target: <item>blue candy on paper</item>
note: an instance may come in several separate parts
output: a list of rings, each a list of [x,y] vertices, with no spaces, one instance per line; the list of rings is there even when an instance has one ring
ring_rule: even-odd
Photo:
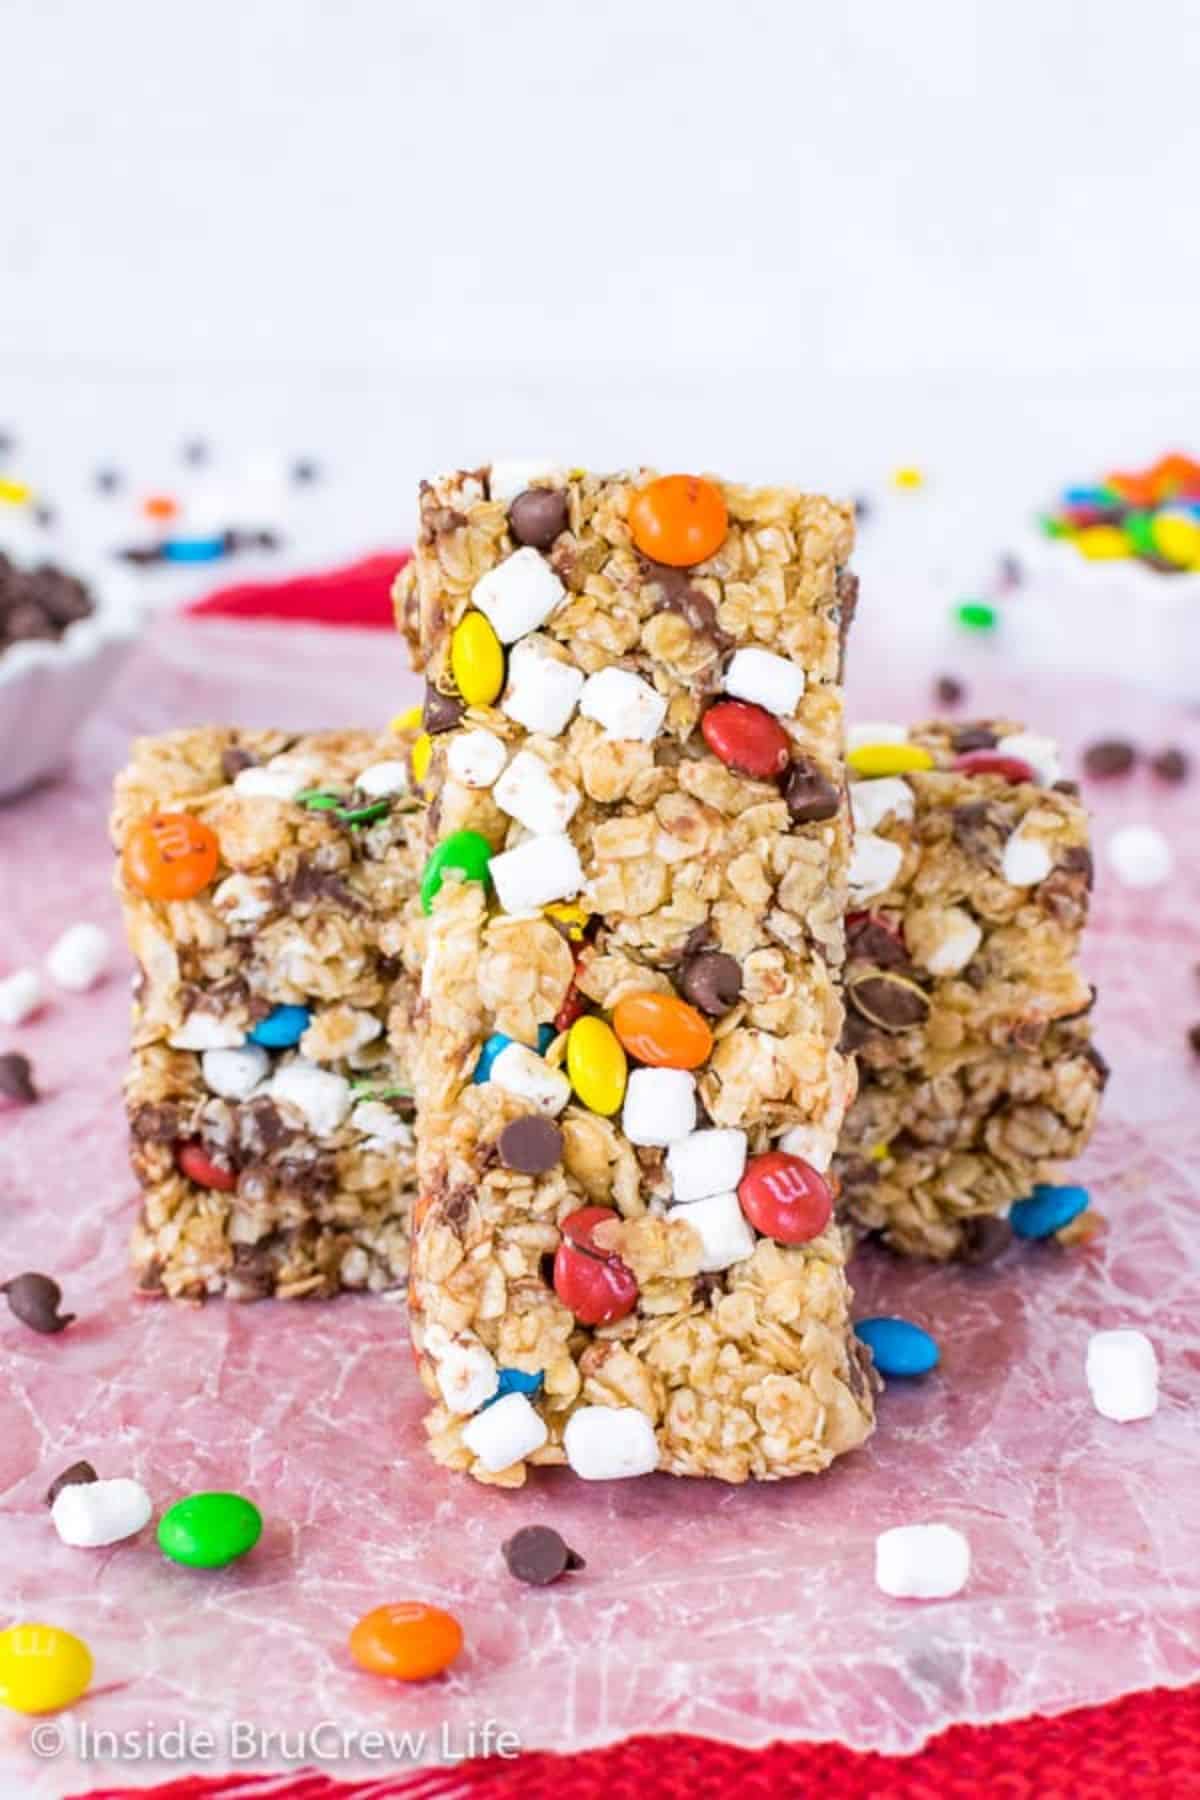
[[[311,1012],[306,1006],[283,1004],[276,1007],[248,1033],[249,1041],[269,1049],[281,1049],[291,1047],[298,1043],[311,1022]]]
[[[856,1335],[871,1349],[876,1368],[883,1377],[911,1377],[925,1374],[938,1365],[940,1355],[936,1341],[920,1327],[902,1318],[882,1316],[858,1321],[855,1326]]]
[[[161,547],[162,557],[168,561],[178,563],[202,563],[221,559],[227,552],[227,538],[223,535],[217,536],[169,539]]]
[[[1038,1184],[1034,1188],[1031,1196],[1014,1204],[1009,1215],[1014,1234],[1026,1239],[1041,1239],[1055,1234],[1087,1209],[1090,1203],[1090,1192],[1082,1186]]]

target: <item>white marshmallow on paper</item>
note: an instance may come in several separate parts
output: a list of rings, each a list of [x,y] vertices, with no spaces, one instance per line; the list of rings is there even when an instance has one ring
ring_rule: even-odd
[[[745,1170],[748,1140],[745,1131],[735,1128],[706,1128],[670,1145],[665,1160],[675,1202],[682,1203],[698,1200],[736,1188]]]
[[[689,1224],[699,1235],[703,1248],[700,1270],[705,1273],[719,1273],[753,1254],[756,1241],[755,1233],[742,1211],[736,1191],[727,1191],[686,1203],[672,1205],[669,1217]]]
[[[860,906],[890,889],[903,863],[903,852],[900,845],[874,833],[868,832],[856,837],[848,873],[849,897],[852,905]]]
[[[891,1597],[934,1599],[950,1597],[960,1592],[968,1580],[970,1571],[970,1550],[967,1538],[954,1527],[939,1523],[896,1527],[877,1535],[875,1565],[877,1586]]]
[[[451,740],[447,754],[447,766],[449,774],[468,788],[480,790],[490,788],[504,769],[508,752],[502,740],[493,733],[483,729],[474,729],[455,735]]]
[[[109,936],[101,927],[91,923],[82,922],[71,926],[56,941],[45,960],[52,979],[62,988],[77,992],[87,991],[97,984],[109,966],[111,947]]]
[[[23,968],[0,980],[0,1022],[10,1025],[21,1024],[36,1013],[44,1002],[44,988],[40,977],[34,968]]]
[[[855,827],[861,833],[871,833],[889,817],[910,821],[914,816],[915,804],[912,789],[902,777],[891,776],[859,780],[852,783],[849,790],[851,809]]]
[[[451,1341],[436,1359],[436,1379],[444,1401],[450,1411],[463,1415],[477,1412],[496,1392],[499,1384],[498,1370],[492,1355],[482,1343]]]
[[[631,672],[620,668],[610,667],[588,676],[579,703],[580,714],[600,724],[610,738],[650,742],[655,738],[666,716],[668,702],[656,689]]]
[[[723,686],[726,694],[764,708],[777,716],[791,716],[805,688],[805,671],[796,663],[767,650],[751,647],[736,650],[726,671]]]
[[[580,793],[565,777],[558,775],[534,752],[522,748],[513,758],[493,787],[493,798],[501,810],[537,835],[550,835],[564,832],[579,805]]]
[[[271,1066],[271,1059],[266,1049],[255,1044],[246,1044],[236,1047],[219,1047],[206,1050],[202,1057],[202,1073],[206,1085],[213,1094],[237,1102],[246,1100],[267,1077]]]
[[[570,1097],[571,1085],[566,1074],[548,1064],[543,1057],[530,1047],[515,1042],[506,1046],[495,1059],[491,1066],[489,1077],[491,1083],[520,1098],[527,1100],[540,1112],[553,1116],[562,1111]]]
[[[1167,840],[1159,830],[1152,826],[1135,824],[1122,827],[1110,835],[1106,844],[1107,858],[1121,884],[1127,887],[1139,889],[1160,885],[1169,879],[1174,869],[1174,854]]]
[[[572,899],[584,886],[584,874],[577,849],[568,836],[560,834],[532,838],[491,859],[489,872],[497,897],[504,911],[511,914],[531,912],[555,901]]]
[[[579,701],[585,679],[581,670],[554,655],[544,637],[532,636],[515,645],[509,656],[506,687],[500,702],[501,710],[531,733],[556,737],[564,730]]]
[[[349,1083],[340,1075],[318,1067],[300,1058],[277,1070],[270,1084],[272,1097],[293,1107],[301,1113],[309,1130],[318,1138],[331,1136],[348,1117],[354,1101]]]
[[[152,1513],[152,1504],[146,1489],[130,1477],[70,1484],[60,1489],[51,1509],[52,1521],[61,1540],[72,1547],[91,1548],[107,1546],[134,1535],[148,1523]]]
[[[569,1465],[577,1476],[586,1480],[626,1479],[653,1472],[658,1466],[659,1454],[653,1426],[649,1418],[637,1408],[590,1405],[578,1408],[571,1416],[564,1430],[563,1443]]]
[[[487,617],[501,642],[508,645],[537,629],[556,609],[565,597],[566,589],[548,561],[534,548],[527,546],[519,549],[481,576],[472,589],[472,603]]]
[[[548,1430],[542,1418],[524,1394],[516,1392],[504,1396],[474,1416],[462,1429],[461,1440],[489,1473],[498,1473],[541,1448],[548,1439]]]
[[[694,1132],[696,1116],[695,1080],[691,1072],[662,1068],[639,1068],[632,1071],[628,1078],[622,1116],[622,1128],[629,1141],[639,1146],[666,1147]]]
[[[1150,1417],[1157,1411],[1159,1367],[1154,1345],[1142,1332],[1127,1328],[1095,1332],[1089,1339],[1086,1358],[1086,1379],[1096,1411],[1115,1422],[1129,1422]]]

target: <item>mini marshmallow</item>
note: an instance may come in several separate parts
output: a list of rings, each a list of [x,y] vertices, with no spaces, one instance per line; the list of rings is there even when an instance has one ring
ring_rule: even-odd
[[[734,1128],[716,1128],[697,1131],[670,1146],[666,1158],[666,1168],[671,1180],[674,1202],[681,1203],[695,1201],[736,1188],[744,1172],[747,1155],[747,1137],[744,1131]]]
[[[377,1153],[385,1153],[396,1148],[411,1146],[413,1139],[411,1126],[383,1101],[363,1100],[354,1107],[350,1120],[352,1127],[364,1135],[363,1149]]]
[[[1006,841],[1002,859],[1002,873],[1006,882],[1015,887],[1033,886],[1045,879],[1053,865],[1050,851],[1044,842],[1024,832],[1019,826]]]
[[[272,912],[278,904],[277,892],[269,879],[239,873],[228,877],[213,893],[213,906],[224,915],[226,924],[231,930],[237,927],[255,925]]]
[[[491,787],[505,767],[508,752],[501,739],[487,730],[475,729],[456,735],[452,738],[447,754],[447,766],[449,775],[470,789],[486,789]]]
[[[270,1085],[272,1097],[293,1107],[302,1114],[309,1129],[316,1138],[332,1135],[348,1117],[353,1101],[350,1085],[342,1076],[299,1059],[276,1071]]]
[[[566,589],[549,563],[536,549],[526,545],[480,577],[472,589],[472,602],[488,619],[502,643],[509,644],[537,629],[557,608],[565,596]]]
[[[908,741],[908,728],[903,724],[887,721],[870,721],[848,726],[846,738],[847,749],[853,749],[868,745],[890,743],[904,743]]]
[[[288,803],[311,785],[314,779],[314,766],[308,761],[295,762],[283,755],[262,766],[252,766],[238,772],[233,783],[234,791],[242,796],[271,798]]]
[[[449,1410],[457,1414],[474,1414],[496,1393],[499,1383],[497,1366],[490,1353],[482,1343],[451,1341],[437,1360],[436,1377],[439,1389]]]
[[[103,1547],[133,1536],[147,1524],[152,1514],[152,1503],[144,1487],[134,1479],[120,1478],[70,1484],[60,1490],[51,1508],[51,1518],[61,1540],[72,1547],[90,1548]]]
[[[109,964],[111,949],[109,935],[96,924],[78,923],[68,928],[58,939],[47,956],[46,963],[51,977],[60,987],[77,992],[89,990],[101,979]]]
[[[36,1013],[44,1001],[44,988],[40,977],[34,968],[23,968],[0,981],[0,1022],[10,1025],[21,1024]]]
[[[1174,870],[1174,855],[1164,835],[1153,826],[1135,824],[1122,827],[1113,833],[1107,840],[1107,858],[1122,885],[1137,889],[1153,887],[1165,882]]]
[[[887,891],[895,880],[903,861],[903,852],[900,844],[868,831],[856,839],[848,873],[849,895],[852,904],[859,906]]]
[[[462,1442],[489,1473],[499,1473],[541,1448],[549,1438],[547,1428],[542,1418],[524,1394],[515,1392],[504,1396],[471,1418],[461,1431]]]
[[[1157,1411],[1159,1366],[1154,1346],[1142,1332],[1132,1329],[1115,1329],[1093,1333],[1089,1340],[1086,1357],[1086,1379],[1095,1408],[1105,1418],[1118,1422],[1128,1422],[1152,1416]]]
[[[205,1051],[202,1058],[202,1070],[205,1083],[212,1094],[235,1101],[245,1101],[269,1074],[271,1060],[266,1050],[258,1045],[246,1044],[240,1047],[216,1048]]]
[[[955,1528],[944,1524],[897,1526],[876,1536],[876,1583],[883,1592],[893,1597],[916,1598],[946,1598],[960,1592],[967,1582],[970,1571],[970,1550],[967,1538]]]
[[[564,730],[578,703],[585,679],[582,671],[554,655],[549,648],[549,640],[535,636],[524,640],[513,648],[509,658],[507,686],[500,703],[501,710],[532,733],[555,737]]]
[[[839,1136],[837,1128],[818,1124],[797,1124],[783,1134],[778,1143],[778,1148],[785,1153],[798,1157],[819,1173],[824,1173],[829,1169]]]
[[[532,838],[512,849],[492,858],[488,870],[502,908],[511,915],[530,912],[556,901],[574,898],[584,885],[584,874],[577,849],[568,836],[560,834]]]
[[[630,1143],[641,1146],[667,1147],[689,1136],[694,1130],[696,1121],[695,1080],[691,1072],[664,1068],[637,1068],[628,1077],[622,1117],[623,1130]]]
[[[646,1414],[631,1406],[586,1405],[571,1414],[564,1431],[563,1445],[570,1466],[576,1475],[585,1480],[625,1479],[653,1472],[658,1466],[659,1454],[653,1426]]]
[[[1012,756],[1024,761],[1032,768],[1039,782],[1045,786],[1051,786],[1062,777],[1062,769],[1059,749],[1055,740],[1043,735],[1030,732],[1018,732],[1001,737],[995,747],[997,753]]]
[[[915,805],[912,789],[902,777],[892,776],[857,781],[850,785],[850,801],[855,827],[861,834],[872,832],[889,817],[910,821],[914,817]]]
[[[779,716],[792,716],[805,688],[805,673],[799,665],[771,652],[752,647],[736,651],[727,669],[723,685],[726,694],[760,706]]]
[[[716,1273],[744,1260],[753,1253],[756,1240],[754,1231],[742,1211],[736,1192],[728,1191],[672,1207],[669,1218],[686,1222],[699,1234],[703,1247],[700,1272]]]
[[[488,475],[488,493],[491,500],[508,504],[531,485],[544,484],[559,472],[556,465],[543,461],[513,458],[499,460],[491,464]]]
[[[170,1034],[168,1042],[172,1048],[201,1052],[237,1049],[243,1045],[246,1037],[245,1028],[234,1021],[211,1013],[199,1011],[192,1013],[177,1030]]]
[[[492,1063],[489,1078],[491,1083],[520,1098],[527,1100],[541,1112],[553,1116],[562,1111],[571,1095],[571,1083],[563,1072],[550,1066],[541,1055],[527,1046],[515,1042],[506,1046]]]
[[[564,832],[578,806],[581,797],[577,788],[563,777],[556,774],[540,756],[530,750],[519,750],[494,786],[493,798],[502,811],[537,835],[551,835]]]
[[[928,972],[936,976],[946,976],[960,972],[971,960],[982,941],[982,930],[978,923],[963,907],[950,906],[941,915],[942,934],[933,948],[924,955],[923,962]]]
[[[668,701],[645,681],[627,670],[611,667],[588,676],[579,703],[580,714],[599,723],[610,738],[650,742],[655,738],[666,716]]]
[[[354,784],[357,791],[372,798],[381,798],[408,791],[409,773],[405,763],[398,760],[378,762],[361,771]]]

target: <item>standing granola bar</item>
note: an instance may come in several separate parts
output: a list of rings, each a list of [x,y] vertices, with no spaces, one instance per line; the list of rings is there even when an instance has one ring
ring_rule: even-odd
[[[388,1013],[405,1011],[403,911],[420,867],[403,742],[365,732],[294,734],[203,728],[140,740],[116,787],[112,829],[128,937],[139,967],[133,1013],[133,1055],[126,1087],[133,1167],[144,1191],[132,1256],[142,1289],[175,1297],[287,1298],[400,1285],[406,1276],[414,1162],[411,1089]]]
[[[429,858],[421,891],[427,936],[415,1056],[419,1174],[410,1298],[434,1456],[489,1483],[521,1485],[529,1464],[566,1463],[587,1479],[662,1470],[738,1481],[815,1471],[863,1442],[873,1425],[870,1366],[851,1329],[843,1244],[826,1175],[855,1075],[838,1048],[849,825],[843,776],[840,665],[852,531],[849,508],[787,489],[754,490],[686,477],[512,471],[495,466],[426,485],[419,548],[397,596],[427,671]]]
[[[856,843],[850,878],[846,1045],[859,1059],[859,1095],[848,1116],[837,1159],[845,1214],[862,1230],[878,1232],[895,1250],[939,1259],[988,1257],[1003,1248],[1011,1232],[1004,1218],[1010,1206],[1084,1148],[1095,1120],[1107,1070],[1089,1038],[1093,994],[1077,966],[1092,877],[1086,813],[1072,784],[1060,782],[1056,746],[1007,720],[956,725],[864,726],[850,752]]]

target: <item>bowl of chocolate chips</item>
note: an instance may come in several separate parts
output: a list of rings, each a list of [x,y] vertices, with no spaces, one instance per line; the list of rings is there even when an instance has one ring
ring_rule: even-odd
[[[97,578],[43,558],[27,557],[6,547],[0,537],[0,801],[11,798],[62,768],[76,732],[96,705],[138,636],[144,607],[121,575]]]

